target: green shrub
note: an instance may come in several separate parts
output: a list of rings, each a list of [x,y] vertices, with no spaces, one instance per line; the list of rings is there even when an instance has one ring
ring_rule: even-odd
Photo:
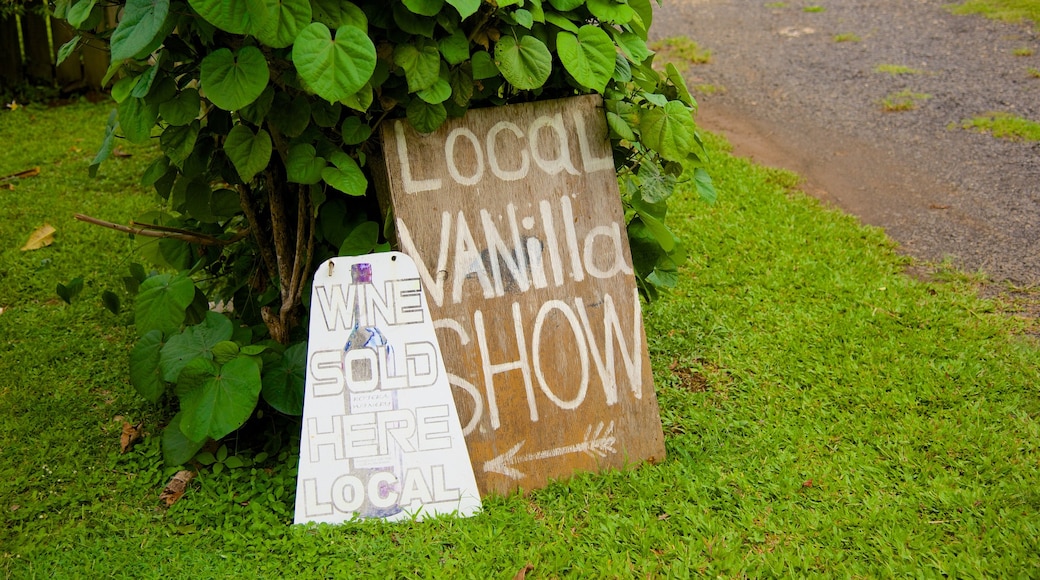
[[[596,92],[604,97],[631,236],[641,238],[636,267],[646,297],[675,282],[684,249],[664,224],[666,201],[679,180],[693,179],[704,198],[714,197],[692,115],[696,105],[674,65],[656,72],[646,36],[653,17],[650,0],[506,0],[496,3],[468,0],[127,0],[118,26],[97,36],[111,47],[112,95],[119,107],[109,119],[104,143],[91,168],[94,173],[121,138],[137,143],[157,139],[162,153],[141,176],[142,184],[154,187],[162,206],[132,225],[142,253],[158,270],[135,266],[125,282],[136,293],[135,320],[140,339],[131,355],[130,379],[143,396],[157,403],[172,395],[179,399],[179,411],[164,434],[164,454],[171,465],[189,460],[208,440],[221,438],[242,426],[260,405],[293,415],[301,413],[305,354],[304,298],[312,268],[328,257],[387,250],[388,223],[382,223],[370,181],[369,155],[378,148],[378,127],[385,119],[404,117],[420,132],[430,132],[467,109]],[[94,36],[105,5],[95,0],[59,0],[54,11],[87,36]],[[211,303],[233,307],[211,312]]]

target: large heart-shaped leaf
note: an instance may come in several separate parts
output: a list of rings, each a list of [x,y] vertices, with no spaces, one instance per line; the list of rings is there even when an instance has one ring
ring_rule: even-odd
[[[474,89],[474,83],[471,69],[468,67],[457,67],[449,72],[449,83],[453,102],[460,107],[468,108]]]
[[[341,126],[341,137],[345,145],[354,145],[362,143],[370,138],[372,132],[371,127],[364,122],[361,118],[352,115],[345,118]]]
[[[251,103],[259,97],[269,81],[270,73],[265,57],[259,49],[253,46],[245,46],[234,53],[226,48],[219,49],[206,56],[201,63],[200,80],[207,98],[217,106],[228,111],[237,110]]]
[[[678,177],[663,171],[659,165],[654,163],[644,163],[639,166],[638,173],[638,187],[632,188],[632,195],[633,205],[639,204],[638,208],[645,211],[650,210],[660,219],[664,219],[667,211],[667,204],[663,203],[674,193]]]
[[[186,159],[194,149],[195,144],[200,130],[200,124],[197,120],[190,124],[182,126],[171,125],[167,127],[160,136],[160,143],[163,151],[170,160],[176,164],[180,163]]]
[[[220,221],[214,214],[211,208],[212,204],[212,189],[209,180],[202,176],[198,176],[190,181],[185,188],[185,200],[183,207],[187,214],[201,222],[206,223],[215,223]]]
[[[401,30],[412,36],[422,36],[428,38],[433,38],[435,29],[437,25],[437,19],[431,18],[423,17],[412,12],[402,3],[395,2],[392,9],[393,21]]]
[[[159,113],[165,121],[171,125],[186,125],[190,123],[198,117],[200,110],[200,97],[198,91],[193,88],[186,88],[170,100],[163,102],[159,105]]]
[[[438,80],[440,72],[440,52],[436,43],[424,38],[418,38],[411,44],[399,44],[394,51],[394,64],[404,70],[409,92],[416,92],[430,87]]]
[[[699,167],[694,169],[694,180],[697,190],[699,196],[705,201],[712,204],[716,202],[717,198],[717,193],[710,175],[705,169]]]
[[[55,66],[59,66],[70,56],[75,52],[80,42],[84,38],[78,35],[62,45],[59,49]]]
[[[682,102],[691,108],[696,111],[698,105],[696,101],[690,93],[686,84],[685,79],[674,64],[670,62],[666,64],[666,76],[672,83],[676,90],[677,96]]]
[[[514,36],[503,36],[496,45],[494,50],[495,62],[503,77],[517,89],[528,90],[542,87],[551,73],[552,63],[552,56],[545,44],[534,36],[526,35],[517,40]]]
[[[72,300],[82,291],[83,285],[83,279],[80,277],[76,277],[67,284],[57,283],[56,292],[67,304],[71,304]],[[46,242],[40,242],[39,245],[35,245],[32,238],[26,247],[32,249],[46,245]],[[43,238],[48,240],[49,234],[53,234],[54,229],[48,225],[45,225],[42,230],[50,233]],[[33,238],[37,237],[34,232]]]
[[[330,29],[337,29],[342,26],[349,25],[366,32],[368,28],[368,19],[363,10],[353,3],[347,0],[311,0],[312,13],[314,21],[322,23]]]
[[[103,306],[113,314],[118,315],[121,310],[121,304],[119,296],[110,290],[104,290],[102,293],[101,298]]]
[[[300,77],[314,93],[329,101],[340,101],[354,94],[365,85],[375,69],[376,53],[374,45],[366,33],[357,27],[347,25],[337,28],[334,40],[328,27],[319,22],[314,22],[303,29],[297,37],[292,49],[292,58]]]
[[[162,438],[162,443],[164,463],[168,466],[175,466],[185,464],[194,457],[206,442],[206,437],[198,441],[192,441],[185,436],[181,428],[183,413],[178,412],[164,430]]]
[[[122,17],[110,39],[111,60],[114,62],[133,57],[149,46],[160,32],[169,12],[169,0],[129,0],[124,8]]]
[[[181,403],[181,430],[188,439],[200,441],[206,438],[220,439],[240,427],[251,415],[257,403],[262,385],[258,363],[248,356],[240,356],[221,366],[205,358],[195,358],[182,369],[175,391]]]
[[[350,108],[363,113],[367,112],[369,108],[374,100],[374,92],[370,83],[367,83],[354,94],[340,101],[344,105]]]
[[[597,26],[587,25],[581,27],[576,35],[562,30],[557,36],[557,49],[559,57],[565,68],[577,82],[586,88],[602,93],[614,70],[616,48],[607,33]]]
[[[315,148],[311,145],[306,143],[302,143],[291,146],[288,152],[286,166],[286,181],[304,184],[317,184],[322,178],[322,173],[326,166],[326,162],[324,158],[316,156]]]
[[[585,4],[589,11],[601,22],[608,22],[614,24],[625,24],[636,17],[636,12],[627,4],[627,0],[621,2],[614,0],[586,0]]]
[[[162,379],[168,382],[178,382],[178,377],[185,365],[196,358],[213,359],[213,347],[223,341],[229,340],[233,333],[233,324],[227,317],[219,313],[208,311],[202,323],[187,328],[181,333],[171,336],[161,350],[159,363]]]
[[[561,12],[568,12],[575,9],[581,5],[585,4],[586,0],[549,0],[550,5],[558,11]]]
[[[364,221],[353,228],[343,241],[339,249],[339,255],[344,256],[355,256],[371,253],[378,243],[378,237],[380,228],[378,223],[373,221]]]
[[[263,124],[271,110],[275,95],[274,87],[268,85],[262,92],[260,96],[248,105],[238,111],[240,117],[245,120],[258,126]]]
[[[138,77],[138,81],[130,92],[130,96],[140,98],[144,98],[149,97],[150,93],[160,67],[158,62],[162,58],[157,58],[157,64],[148,68]],[[151,99],[156,103],[160,103],[162,99],[155,98]],[[172,83],[172,79],[164,76],[162,80],[168,80]],[[175,83],[173,87],[175,90]]]
[[[100,164],[110,156],[114,148],[115,142],[115,132],[118,125],[118,112],[114,108],[109,115],[102,143],[97,153],[88,168],[88,172],[91,178],[96,177]]]
[[[431,17],[436,15],[440,12],[445,0],[403,0],[403,4],[410,11],[418,15]]]
[[[130,141],[136,143],[146,142],[150,139],[152,126],[154,127],[158,114],[158,105],[148,103],[145,99],[131,97],[118,104],[118,113],[119,125],[125,137]]]
[[[184,275],[161,274],[147,279],[141,284],[135,303],[135,324],[139,334],[143,335],[153,330],[158,330],[165,333],[176,330],[184,320],[186,310],[193,300],[195,293],[195,286],[191,279]]]
[[[680,162],[685,160],[688,154],[696,148],[696,127],[690,110],[680,101],[669,101],[662,107],[657,107],[644,112],[639,123],[640,134],[644,144],[658,152],[664,159]]]
[[[629,31],[623,32],[614,32],[614,40],[631,62],[639,64],[646,60],[651,54],[645,40],[636,33]]]
[[[322,172],[322,178],[331,186],[349,195],[356,196],[364,196],[368,187],[367,179],[353,158],[341,151],[335,151],[329,158],[333,165],[326,167]]]
[[[279,132],[288,137],[296,137],[303,133],[310,124],[311,114],[311,109],[308,97],[304,95],[298,95],[292,98],[287,94],[279,92],[274,100],[273,106],[268,115],[268,119]]]
[[[153,403],[158,403],[164,391],[164,385],[161,380],[161,375],[159,367],[160,357],[160,351],[163,346],[163,333],[158,330],[152,330],[142,336],[135,345],[130,354],[129,363],[129,376],[131,383],[144,398]]]
[[[80,28],[83,23],[90,17],[91,13],[99,0],[81,0],[69,7],[65,17],[69,24],[74,28]]]
[[[311,22],[312,12],[310,0],[266,0],[268,15],[263,27],[258,31],[257,36],[264,44],[277,48],[283,48],[292,44],[300,31]]]
[[[438,41],[438,47],[445,61],[451,65],[458,65],[464,62],[470,58],[470,44],[465,33],[460,29],[449,36],[443,38]]]
[[[645,39],[647,29],[648,31],[651,26],[653,21],[653,6],[650,0],[627,0],[628,5],[632,8],[638,18],[633,21],[630,25],[634,25],[638,21],[639,26],[633,26],[637,31],[642,33]]]
[[[446,108],[443,103],[433,104],[427,103],[420,99],[413,99],[408,105],[406,109],[406,115],[411,125],[418,131],[422,133],[431,133],[441,126],[447,120],[447,113]]]
[[[240,124],[230,130],[224,144],[224,150],[244,182],[250,181],[254,176],[268,165],[272,152],[272,143],[270,135],[262,129],[256,134],[247,126]]]
[[[267,16],[267,8],[264,0],[188,0],[191,7],[209,23],[227,32],[235,34],[251,34],[261,29],[266,22]]]
[[[480,80],[496,77],[500,74],[499,70],[489,53],[485,51],[477,51],[472,54],[470,63],[472,68],[473,79]]]
[[[447,0],[447,3],[455,8],[459,13],[462,19],[466,19],[477,11],[481,4],[481,0]]]
[[[415,94],[425,102],[432,104],[442,103],[448,100],[452,95],[452,87],[450,81],[451,76],[447,64],[441,62],[441,69],[439,77],[432,85],[425,89],[419,91]]]
[[[262,395],[265,401],[278,411],[291,415],[302,415],[306,369],[307,343],[299,343],[288,347],[280,359],[264,367],[262,378]]]
[[[331,103],[319,99],[313,101],[310,106],[311,116],[315,124],[326,129],[335,126],[339,121],[341,114],[342,106],[339,102]]]

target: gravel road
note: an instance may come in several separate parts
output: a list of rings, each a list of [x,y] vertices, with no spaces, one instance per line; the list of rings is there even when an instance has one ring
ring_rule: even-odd
[[[951,258],[961,269],[985,272],[993,281],[1025,286],[1040,286],[1040,143],[1003,140],[959,128],[962,120],[999,110],[1040,122],[1040,80],[1029,73],[1040,68],[1040,35],[1029,23],[1011,24],[951,14],[944,7],[948,0],[830,0],[771,2],[764,0],[666,0],[656,11],[651,39],[686,36],[713,52],[710,64],[693,66],[687,71],[688,84],[718,86],[719,93],[699,95],[701,127],[728,135],[738,155],[748,156],[762,164],[792,169],[806,177],[805,190],[859,217],[865,223],[882,227],[911,255],[931,262]],[[905,90],[930,96],[908,112],[884,112],[879,102],[888,95]],[[919,73],[894,75],[874,71],[879,64],[908,66]],[[856,34],[858,41],[836,42],[837,34]],[[1020,49],[1032,49],[1032,55],[1015,56]],[[805,11],[807,6],[821,6],[823,11]]]

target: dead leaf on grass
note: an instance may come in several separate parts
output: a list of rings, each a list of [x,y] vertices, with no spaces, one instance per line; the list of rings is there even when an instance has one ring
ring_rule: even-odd
[[[21,249],[21,251],[27,251],[36,250],[52,244],[54,239],[55,228],[49,224],[45,223],[31,234],[26,244]]]
[[[1,177],[0,178],[0,182],[4,182],[38,176],[41,172],[40,167],[34,167],[30,169],[21,171]]]
[[[143,423],[139,423],[136,425],[132,425],[125,420],[122,425],[121,440],[121,453],[125,454],[136,442],[140,440],[143,434]]]
[[[527,572],[534,570],[534,566],[530,563],[528,563],[516,573],[513,580],[525,580]]]
[[[160,499],[164,501],[167,507],[171,506],[179,500],[185,493],[188,484],[195,475],[195,473],[189,470],[181,470],[176,473],[166,486],[160,495]]]

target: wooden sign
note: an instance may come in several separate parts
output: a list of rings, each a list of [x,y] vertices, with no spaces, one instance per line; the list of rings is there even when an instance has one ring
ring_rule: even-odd
[[[308,347],[308,358],[295,517],[295,523],[314,522],[338,523],[355,517],[393,520],[447,513],[469,516],[480,509],[481,503],[440,350],[415,264],[408,256],[396,252],[358,257],[332,258],[320,266],[314,277]]]
[[[602,105],[598,95],[476,110],[428,135],[417,134],[405,121],[388,121],[382,129],[386,174],[376,178],[384,204],[392,206],[399,249],[414,258],[427,293],[477,479],[483,493],[542,487],[551,479],[665,457],[663,439],[623,215]]]

